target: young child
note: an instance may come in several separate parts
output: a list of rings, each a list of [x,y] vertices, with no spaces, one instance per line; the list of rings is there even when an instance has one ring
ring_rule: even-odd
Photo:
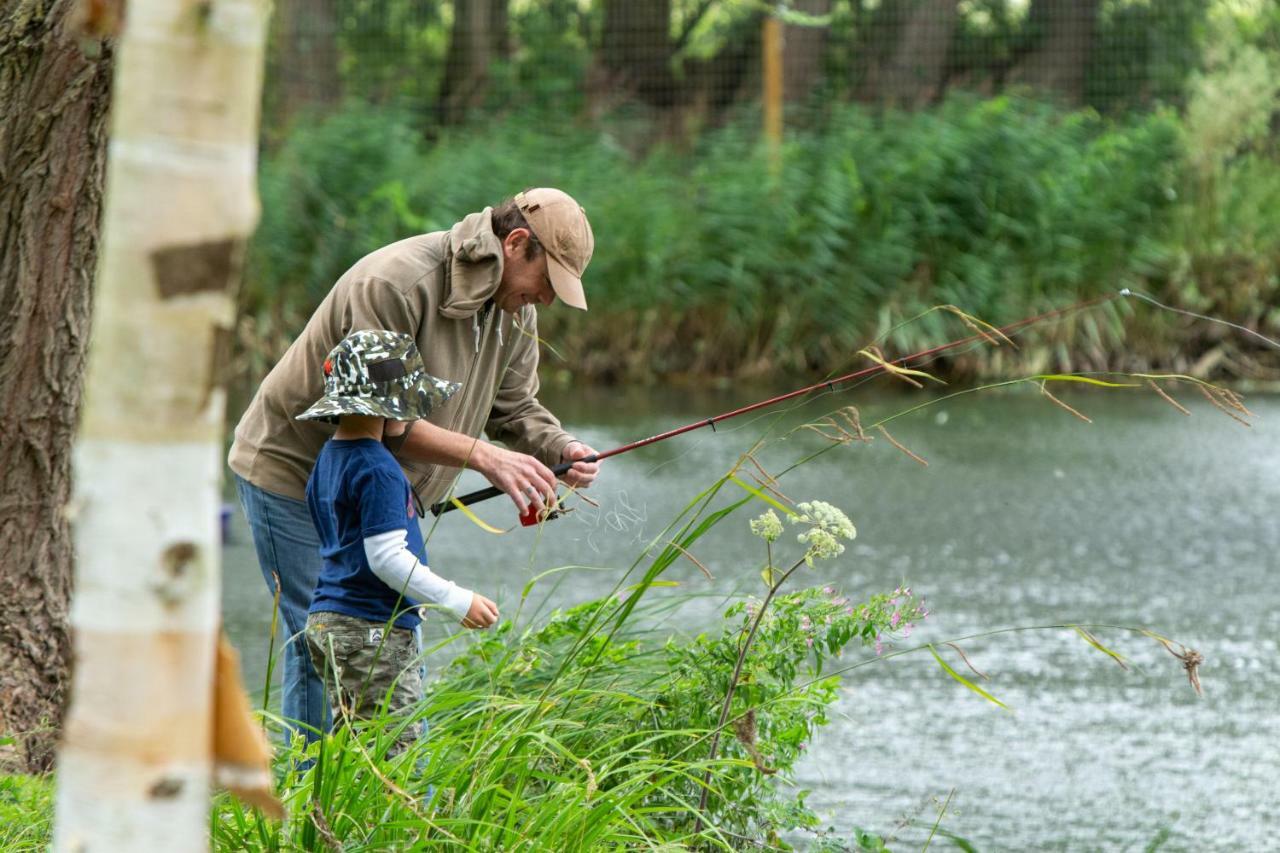
[[[305,633],[312,661],[325,678],[333,719],[369,718],[389,694],[388,713],[408,712],[421,698],[422,685],[417,659],[418,604],[438,604],[469,628],[487,628],[498,621],[496,604],[433,573],[428,566],[411,487],[395,458],[381,443],[386,420],[412,421],[425,416],[445,402],[460,386],[427,375],[412,336],[386,331],[356,331],[347,336],[333,349],[324,363],[325,395],[298,418],[338,422],[338,429],[320,451],[306,487],[307,504],[320,540],[323,565],[309,610]],[[397,754],[417,738],[420,726],[405,726],[388,755]]]

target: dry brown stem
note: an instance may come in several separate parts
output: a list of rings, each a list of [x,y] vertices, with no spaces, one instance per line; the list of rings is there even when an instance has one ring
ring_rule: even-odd
[[[928,463],[926,460],[914,453],[890,435],[887,430],[883,425],[878,425],[877,428],[885,438],[896,448],[924,467],[928,467]]]
[[[1222,400],[1217,392],[1221,390],[1215,386],[1197,385],[1200,391],[1213,406],[1237,422],[1246,427],[1251,427],[1252,425],[1234,411]]]
[[[689,552],[684,548],[674,541],[669,541],[668,544],[677,550],[694,564],[709,580],[713,580],[714,578],[710,571],[698,560]]]
[[[772,775],[777,772],[776,768],[770,767],[758,749],[757,745],[757,727],[754,707],[734,721],[733,725],[736,738],[744,747],[751,757],[757,770],[765,775]]]
[[[1043,382],[1040,386],[1041,392],[1056,405],[1083,421],[1091,424],[1092,420],[1056,397],[1052,393],[1048,391],[1046,386]]]
[[[978,676],[985,680],[990,680],[989,676],[976,668],[968,658],[964,651],[955,642],[946,642],[944,644],[954,649],[959,655],[969,669]]]
[[[1176,409],[1185,415],[1190,416],[1192,413],[1180,404],[1152,380],[1148,379],[1148,385],[1163,399]]]

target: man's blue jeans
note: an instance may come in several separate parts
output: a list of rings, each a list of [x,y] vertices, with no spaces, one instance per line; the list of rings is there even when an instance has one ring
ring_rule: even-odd
[[[282,717],[302,725],[299,730],[309,742],[316,737],[314,730],[328,732],[331,718],[323,683],[314,670],[307,647],[305,630],[308,611],[321,567],[320,544],[305,502],[264,490],[235,475],[238,495],[248,521],[260,567],[269,590],[274,596],[278,577],[280,616],[287,634],[284,649]]]

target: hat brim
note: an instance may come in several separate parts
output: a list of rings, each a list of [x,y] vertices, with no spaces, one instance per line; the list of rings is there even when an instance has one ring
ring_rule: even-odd
[[[442,380],[425,373],[423,379],[412,386],[393,396],[327,394],[295,419],[302,420],[317,420],[335,422],[340,415],[360,415],[410,421],[426,417],[441,406],[461,387],[460,383]]]
[[[583,286],[580,278],[548,251],[547,256],[547,266],[553,289],[559,299],[569,306],[585,311],[588,309]]]

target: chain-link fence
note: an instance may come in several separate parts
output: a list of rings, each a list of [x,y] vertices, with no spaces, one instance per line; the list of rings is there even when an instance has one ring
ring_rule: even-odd
[[[1274,288],[1280,279],[1280,5],[1271,0],[794,0],[778,6],[751,0],[279,0],[267,80],[262,223],[254,243],[243,308],[255,324],[245,349],[270,361],[345,268],[365,253],[411,234],[438,230],[529,185],[564,187],[588,208],[602,248],[592,265],[593,311],[590,320],[550,311],[545,328],[581,355],[573,369],[603,378],[670,372],[730,372],[744,365],[813,371],[873,336],[875,320],[949,303],[994,321],[1125,286],[1161,295],[1202,314],[1215,308],[1260,328],[1280,328]],[[1145,364],[1160,364],[1189,338],[1170,324],[1148,331]],[[1225,374],[1260,375],[1246,354],[1216,363]],[[1115,341],[1090,363],[1103,366],[1127,356]],[[722,334],[718,346],[691,347],[714,323]],[[928,340],[891,341],[909,352]],[[1208,336],[1190,349],[1214,350]]]
[[[1108,113],[1179,101],[1187,75],[1201,65],[1212,3],[1207,0],[795,0],[774,6],[747,0],[455,0],[451,3],[359,0],[281,0],[275,17],[266,109],[267,129],[279,128],[302,110],[324,109],[345,99],[400,104],[420,115],[425,127],[444,126],[525,105],[553,107],[574,120],[635,109],[674,128],[702,127],[740,106],[758,104],[767,92],[781,104],[790,120],[802,120],[809,110],[840,100],[914,108],[934,103],[955,89],[991,94],[1019,87],[1073,105],[1086,105]]]

